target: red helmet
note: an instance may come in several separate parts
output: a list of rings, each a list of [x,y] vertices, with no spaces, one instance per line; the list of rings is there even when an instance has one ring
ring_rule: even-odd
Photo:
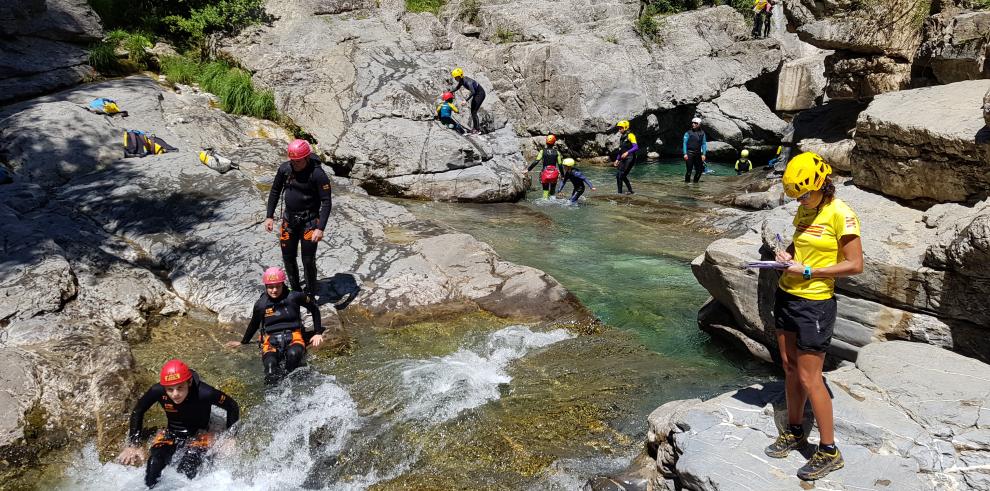
[[[311,153],[311,149],[310,144],[306,141],[301,139],[297,139],[288,144],[288,157],[292,160],[299,160],[308,157]]]
[[[264,271],[262,280],[265,285],[269,285],[280,284],[285,282],[287,277],[285,271],[280,268],[276,267],[269,267]]]
[[[454,94],[451,92],[447,91],[442,94],[442,100],[445,101],[449,101],[454,99]]]
[[[552,135],[547,135],[546,140],[546,144],[549,145],[553,145],[556,143],[557,139],[556,135],[551,134]]]
[[[172,359],[164,364],[160,373],[160,384],[163,386],[174,386],[189,380],[192,378],[192,372],[186,364],[180,360],[176,359]]]

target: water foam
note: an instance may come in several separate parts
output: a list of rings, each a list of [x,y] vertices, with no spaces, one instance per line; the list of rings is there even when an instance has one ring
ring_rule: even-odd
[[[500,397],[499,386],[512,381],[506,370],[511,362],[525,356],[529,351],[547,346],[575,336],[565,329],[558,329],[548,332],[534,332],[526,326],[510,326],[489,335],[484,345],[475,350],[463,349],[446,356],[408,362],[401,374],[408,401],[403,414],[410,419],[436,423],[452,418],[464,410],[474,408]]]

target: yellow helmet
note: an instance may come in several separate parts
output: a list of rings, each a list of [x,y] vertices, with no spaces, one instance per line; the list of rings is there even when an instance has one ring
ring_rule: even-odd
[[[562,165],[566,167],[573,167],[576,163],[574,159],[572,158],[567,158],[563,160]]]
[[[628,130],[630,126],[630,125],[629,121],[625,120],[621,120],[623,121],[619,121],[616,125],[617,127],[624,130]]]
[[[458,67],[452,70],[451,75],[453,78],[457,78],[462,77],[464,74],[463,69]]]
[[[804,152],[791,159],[787,165],[782,178],[785,194],[792,198],[796,198],[810,191],[820,190],[824,184],[826,177],[832,173],[831,167],[818,155],[812,152]]]
[[[743,149],[741,152],[741,157],[745,158],[749,156],[749,150],[747,149]]]

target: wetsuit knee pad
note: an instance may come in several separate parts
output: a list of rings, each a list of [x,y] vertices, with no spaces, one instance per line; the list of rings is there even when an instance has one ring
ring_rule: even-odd
[[[291,371],[299,367],[305,355],[305,348],[302,346],[297,344],[293,344],[286,349],[285,358],[286,370]]]

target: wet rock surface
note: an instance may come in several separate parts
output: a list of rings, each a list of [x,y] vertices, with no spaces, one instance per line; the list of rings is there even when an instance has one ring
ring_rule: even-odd
[[[0,147],[6,165],[14,171],[15,183],[0,187],[0,211],[5,247],[0,273],[5,280],[0,291],[0,333],[5,360],[27,359],[25,377],[0,378],[3,385],[0,450],[14,462],[37,454],[38,448],[92,432],[97,422],[108,427],[124,415],[133,384],[132,360],[127,342],[146,338],[148,326],[159,316],[182,314],[190,305],[215,311],[220,321],[241,325],[261,292],[257,277],[266,266],[282,264],[277,237],[262,230],[267,184],[283,157],[284,139],[251,137],[258,134],[286,138],[267,122],[230,116],[210,107],[206,95],[187,92],[178,95],[141,76],[89,85],[2,109]],[[490,247],[468,236],[449,232],[418,220],[402,207],[372,198],[350,180],[334,179],[334,208],[325,242],[319,249],[321,311],[332,334],[341,329],[334,304],[345,304],[376,316],[396,316],[397,322],[433,311],[488,310],[498,315],[533,321],[586,318],[587,312],[556,280],[542,272],[500,260]],[[162,155],[124,159],[120,145],[121,124],[151,131],[180,150]],[[98,96],[117,98],[132,115],[123,122],[83,111],[79,106]],[[222,175],[199,163],[197,153],[206,143],[241,166]],[[44,414],[43,431],[30,425],[37,414]],[[33,144],[23,137],[28,132],[35,136]]]
[[[794,474],[812,453],[814,445],[802,452],[792,452],[785,460],[766,457],[763,452],[787,423],[782,383],[752,386],[705,401],[695,400],[675,401],[663,405],[649,416],[648,444],[656,456],[656,474],[653,479],[654,489],[757,489],[766,490],[806,488],[927,490],[932,489],[984,489],[988,483],[985,467],[990,460],[988,398],[990,394],[990,365],[919,343],[893,342],[870,345],[862,350],[855,366],[844,367],[825,375],[834,401],[836,444],[843,453],[845,467],[814,483],[801,483]],[[809,409],[804,425],[817,443]]]

